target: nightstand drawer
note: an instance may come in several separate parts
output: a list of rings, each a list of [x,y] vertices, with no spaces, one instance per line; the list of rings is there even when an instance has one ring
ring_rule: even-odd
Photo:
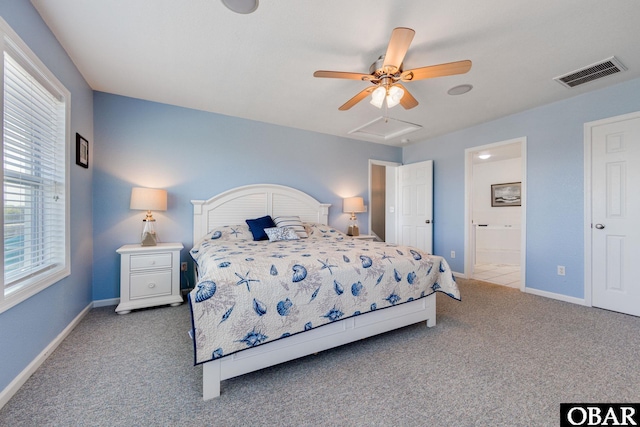
[[[171,267],[172,259],[172,253],[156,253],[158,254],[140,255],[132,255],[130,258],[130,267],[131,271],[136,270],[154,268],[167,268]]]
[[[136,274],[131,274],[130,279],[130,299],[143,298],[162,295],[170,295],[172,291],[172,282],[171,278],[172,272],[171,270],[162,271]]]

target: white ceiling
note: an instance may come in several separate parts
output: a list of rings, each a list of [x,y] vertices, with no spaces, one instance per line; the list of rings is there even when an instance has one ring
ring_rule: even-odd
[[[522,156],[522,148],[520,142],[516,142],[514,143],[496,145],[492,145],[487,148],[472,152],[472,164],[478,164],[501,161],[519,158]],[[486,159],[481,159],[479,155],[489,155],[490,157]]]
[[[232,13],[218,0],[54,0],[31,0],[91,87],[95,90],[334,135],[394,145],[411,143],[628,80],[640,77],[640,6],[637,0],[483,0],[262,0],[256,12],[246,15]],[[410,111],[398,106],[388,111],[391,118],[423,126],[420,131],[383,140],[365,133],[351,136],[349,132],[379,118],[383,112],[364,100],[347,112],[337,108],[369,84],[363,81],[313,78],[313,72],[319,69],[367,73],[371,64],[385,52],[393,27],[412,27],[416,33],[403,65],[408,69],[467,59],[474,63],[468,74],[405,83],[420,104]],[[553,78],[613,56],[617,57],[629,70],[569,90],[553,80]],[[465,95],[449,96],[446,90],[461,84],[473,84],[473,90]]]

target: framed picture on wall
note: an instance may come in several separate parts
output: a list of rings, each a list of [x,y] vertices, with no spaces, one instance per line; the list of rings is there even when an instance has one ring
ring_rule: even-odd
[[[521,182],[495,184],[491,185],[491,207],[521,206]]]
[[[80,135],[81,134],[76,133],[76,164],[85,168],[88,168],[89,164],[89,144],[87,140]]]

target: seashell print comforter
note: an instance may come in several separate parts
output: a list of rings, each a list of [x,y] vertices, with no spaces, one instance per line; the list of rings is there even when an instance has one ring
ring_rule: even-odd
[[[209,233],[190,252],[198,267],[198,283],[189,295],[196,365],[346,318],[374,310],[380,310],[427,296],[437,291],[459,300],[460,294],[449,266],[443,258],[426,254],[410,247],[353,239],[328,226],[317,224],[307,224],[309,238],[280,241],[253,241],[250,231],[245,225],[221,227]]]

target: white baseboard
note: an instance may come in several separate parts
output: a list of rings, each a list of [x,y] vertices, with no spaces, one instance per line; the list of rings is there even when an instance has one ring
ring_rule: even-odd
[[[581,298],[572,297],[565,295],[555,293],[546,291],[539,290],[527,287],[526,286],[524,292],[532,294],[562,301],[580,305],[587,306],[585,300]]]
[[[453,276],[456,277],[465,279],[469,278],[463,273],[459,273],[459,272],[452,271]]]
[[[91,303],[83,309],[51,343],[33,360],[29,364],[0,394],[0,409],[5,405],[29,378],[53,352],[57,347],[69,334],[89,311],[92,307],[93,303]]]
[[[571,303],[584,306],[591,306],[586,303],[585,299],[573,297],[561,294],[535,289],[529,287],[525,287],[523,292],[535,295],[549,298]],[[453,272],[454,277],[467,278],[464,274]],[[505,284],[500,286],[506,286]]]
[[[119,304],[120,300],[119,298],[113,298],[111,299],[106,299],[93,301],[93,303],[92,307],[94,308],[108,306],[115,306]]]

